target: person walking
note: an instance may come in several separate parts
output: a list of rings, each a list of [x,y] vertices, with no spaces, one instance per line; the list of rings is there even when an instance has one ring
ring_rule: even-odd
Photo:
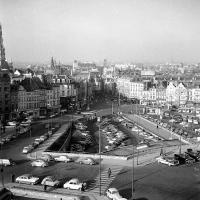
[[[110,167],[108,170],[108,178],[112,177],[111,176],[111,172],[112,174]]]

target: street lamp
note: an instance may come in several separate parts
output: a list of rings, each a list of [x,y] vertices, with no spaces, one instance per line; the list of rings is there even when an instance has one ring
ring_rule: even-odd
[[[181,154],[182,147],[182,143],[181,138],[182,140],[181,136],[182,138],[182,134],[180,134],[180,143],[179,154]]]
[[[52,108],[50,103],[48,103],[47,106],[48,107],[50,108],[50,112],[51,122],[49,122],[48,130],[49,132],[49,128],[51,131],[52,129],[52,115],[51,117],[52,113]],[[51,125],[51,129],[50,129],[50,125]]]
[[[100,117],[97,117],[97,121],[99,124],[99,194],[101,197],[101,135],[100,131],[101,131],[100,127],[100,123],[101,119]]]

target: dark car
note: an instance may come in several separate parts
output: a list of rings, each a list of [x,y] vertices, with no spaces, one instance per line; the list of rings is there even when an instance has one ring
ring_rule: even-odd
[[[200,161],[200,152],[195,152],[191,149],[187,149],[187,150],[186,154],[190,156],[191,158],[195,159],[196,162]]]
[[[180,164],[191,164],[195,163],[195,159],[191,157],[187,154],[186,153],[184,154],[176,154],[175,153],[174,158],[178,160]]]
[[[185,164],[186,162],[185,156],[184,158],[182,155],[178,154],[174,154],[174,158],[179,161],[179,164]]]

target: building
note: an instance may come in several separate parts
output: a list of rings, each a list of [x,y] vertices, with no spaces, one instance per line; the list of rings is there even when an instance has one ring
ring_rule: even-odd
[[[18,90],[18,113],[23,112],[31,114],[34,118],[38,118],[39,116],[50,115],[61,112],[60,111],[60,97],[59,86],[52,84],[47,84],[43,82],[37,77],[32,77],[34,78],[26,78],[21,82],[20,82]]]
[[[3,122],[9,119],[10,117],[11,108],[10,93],[10,80],[9,71],[6,69],[0,69],[0,120]]]
[[[129,98],[133,99],[136,98],[140,100],[142,100],[143,96],[144,86],[143,82],[134,81],[128,78],[118,78],[116,83],[117,85],[117,89],[118,91],[121,95],[126,97]]]
[[[174,104],[176,101],[176,86],[173,82],[169,82],[169,83],[166,89],[166,102],[171,103],[169,104]]]
[[[71,109],[75,109],[77,105],[77,89],[75,81],[70,77],[65,75],[56,75],[58,76],[53,76],[53,83],[55,83],[58,87],[59,85],[60,100],[61,108],[64,109],[70,110]]]

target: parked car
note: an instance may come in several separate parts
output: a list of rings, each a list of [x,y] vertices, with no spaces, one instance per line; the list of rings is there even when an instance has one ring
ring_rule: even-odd
[[[44,178],[41,183],[43,185],[54,187],[59,187],[60,183],[59,179],[58,181],[54,176],[48,176]]]
[[[22,175],[16,178],[16,182],[19,183],[32,184],[33,185],[38,183],[39,182],[39,178],[37,177],[32,176],[34,175],[29,174],[26,174]]]
[[[31,164],[31,166],[42,167],[47,167],[48,166],[48,162],[45,161],[41,159],[40,159],[33,161]]]
[[[41,155],[40,159],[41,159],[48,162],[50,161],[54,161],[54,159],[51,155],[47,154],[42,154],[44,155]]]
[[[179,161],[180,164],[191,164],[195,163],[195,159],[190,157],[189,155],[185,154],[174,154],[175,159]]]
[[[19,124],[22,126],[26,126],[24,127],[29,126],[31,125],[31,122],[27,121],[23,121]]]
[[[187,152],[184,152],[192,158],[195,159],[196,162],[200,161],[200,152],[195,152],[191,149],[187,149]]]
[[[15,162],[11,159],[0,159],[0,165],[7,166],[11,166],[15,165]]]
[[[165,164],[169,166],[175,166],[179,164],[179,161],[175,159],[170,157],[165,157],[161,156],[155,159],[159,162],[157,163],[160,163]]]
[[[5,139],[6,143],[7,142],[11,141],[11,137],[9,136],[8,135]]]
[[[7,122],[8,126],[16,126],[17,124],[17,122],[15,121],[9,121],[11,122]]]
[[[86,187],[85,184],[80,182],[77,178],[74,178],[64,184],[63,187],[63,188],[77,190],[82,190],[84,186],[85,187]]]
[[[106,191],[106,195],[109,199],[116,200],[126,200],[128,199],[124,198],[121,196],[116,188],[110,188]]]
[[[33,148],[36,148],[38,145],[38,143],[33,142],[32,144]]]
[[[43,142],[40,138],[36,138],[34,142],[39,145],[40,144]]]
[[[17,137],[16,133],[15,135],[14,133],[11,137],[13,138],[11,139],[16,139]]]
[[[60,155],[62,156],[54,157],[55,161],[66,162],[71,162],[72,160],[73,159],[69,157],[64,155]]]
[[[76,161],[80,164],[94,165],[96,164],[96,161],[94,159],[90,158],[81,158]]]
[[[53,133],[53,131],[51,129],[49,132],[48,130],[48,134],[50,137]]]
[[[42,135],[41,137],[40,135],[40,139],[43,143],[46,139],[47,140],[48,137],[44,135]]]
[[[49,134],[47,133],[45,133],[44,136],[47,136],[45,137],[49,138]]]
[[[24,147],[22,151],[22,153],[26,154],[32,151],[34,149],[29,146],[26,147]]]

